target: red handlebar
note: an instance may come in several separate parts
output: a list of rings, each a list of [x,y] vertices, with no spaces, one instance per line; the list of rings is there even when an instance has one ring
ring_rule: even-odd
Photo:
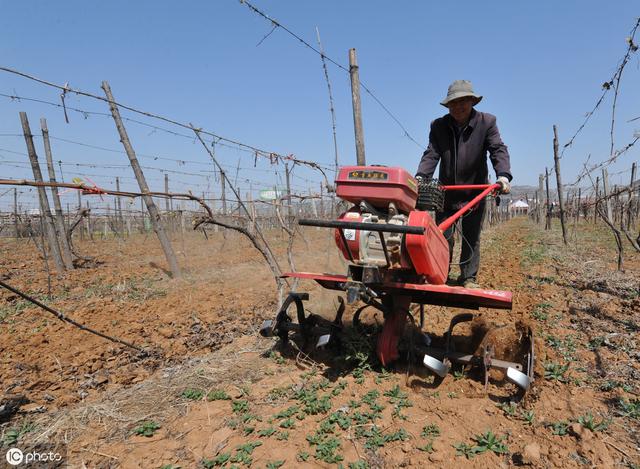
[[[492,184],[470,184],[468,185],[446,185],[442,186],[442,189],[446,191],[447,190],[478,190],[482,189],[483,190],[492,186]]]
[[[462,185],[443,186],[443,190],[459,190],[482,189],[482,192],[475,197],[455,213],[438,225],[439,229],[444,232],[460,218],[460,217],[473,208],[490,193],[501,188],[501,184],[496,183],[492,184]]]

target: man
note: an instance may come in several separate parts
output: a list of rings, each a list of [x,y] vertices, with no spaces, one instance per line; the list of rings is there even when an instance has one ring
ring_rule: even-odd
[[[449,86],[447,96],[441,104],[449,109],[448,114],[431,122],[428,147],[422,156],[416,175],[418,179],[427,180],[431,179],[439,162],[439,179],[442,184],[449,185],[472,184],[488,184],[487,152],[494,168],[501,193],[509,193],[512,176],[510,172],[510,159],[506,145],[502,142],[496,123],[496,117],[490,114],[476,111],[473,107],[481,101],[482,97],[475,94],[471,82],[464,80],[456,80]],[[475,209],[465,215],[461,221],[462,229],[462,246],[460,260],[461,274],[457,282],[467,288],[479,288],[477,280],[480,258],[480,235],[484,213],[485,205],[483,200]],[[436,222],[440,223],[477,195],[477,191],[446,191],[445,195],[444,210],[436,214]],[[443,233],[449,242],[451,262],[454,246],[454,225]]]

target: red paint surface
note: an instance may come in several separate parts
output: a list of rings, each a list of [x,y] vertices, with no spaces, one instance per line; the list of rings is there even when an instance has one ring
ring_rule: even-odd
[[[407,213],[415,208],[417,197],[417,184],[415,178],[403,168],[395,167],[371,166],[345,166],[340,169],[336,182],[336,195],[342,199],[357,204],[364,200],[368,202],[375,207],[386,210],[390,202],[394,202],[400,212]],[[350,178],[349,175],[358,171],[362,172],[386,174],[386,179],[358,179]]]
[[[429,283],[438,285],[444,284],[447,278],[449,266],[449,247],[447,242],[443,235],[427,211],[412,211],[409,215],[408,226],[420,226],[425,228],[424,235],[407,234],[405,238],[405,244],[415,271],[419,274],[424,275]]]

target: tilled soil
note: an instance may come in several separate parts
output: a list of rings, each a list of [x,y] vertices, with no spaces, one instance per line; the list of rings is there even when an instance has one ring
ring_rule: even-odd
[[[537,467],[636,467],[640,462],[638,379],[640,372],[637,332],[640,325],[640,255],[628,253],[624,273],[615,272],[615,252],[607,230],[589,225],[576,229],[569,247],[563,247],[558,229],[547,233],[523,218],[484,231],[480,283],[485,287],[514,292],[513,311],[481,309],[473,322],[456,326],[454,341],[473,350],[491,340],[497,358],[520,358],[519,339],[529,326],[535,331],[536,381],[525,397],[493,370],[486,390],[481,372],[455,367],[444,380],[437,380],[423,367],[401,363],[386,371],[364,356],[373,341],[354,336],[340,350],[304,353],[295,342],[285,346],[256,335],[260,322],[275,313],[275,283],[268,268],[246,240],[236,234],[176,235],[174,241],[181,265],[188,269],[183,279],[170,280],[162,268],[164,261],[154,238],[84,242],[79,248],[97,260],[60,278],[49,278],[34,246],[25,241],[0,240],[0,278],[90,327],[151,350],[148,356],[73,328],[6,291],[0,291],[0,397],[22,395],[30,401],[2,425],[2,449],[48,441],[65,448],[72,467],[295,467],[425,467],[496,467],[528,464]],[[328,232],[309,228],[294,247],[297,270],[344,272]],[[329,318],[337,303],[335,294],[304,281],[297,290],[311,292],[309,310]],[[423,333],[437,343],[457,309],[436,307],[427,309]],[[273,234],[274,247],[284,265],[286,238]],[[367,324],[381,321],[369,314]]]

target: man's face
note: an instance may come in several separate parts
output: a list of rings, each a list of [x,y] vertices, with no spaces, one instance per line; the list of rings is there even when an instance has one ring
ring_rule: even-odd
[[[473,106],[476,100],[472,97],[468,96],[466,97],[458,98],[448,103],[447,106],[449,110],[449,114],[453,117],[456,122],[461,125],[467,123],[469,119]]]

